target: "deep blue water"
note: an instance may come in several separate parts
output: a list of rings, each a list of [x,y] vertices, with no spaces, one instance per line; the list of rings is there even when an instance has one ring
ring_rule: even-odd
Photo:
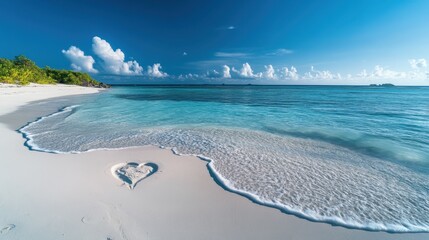
[[[78,152],[102,148],[116,148],[151,144],[173,148],[177,153],[197,155],[212,160],[209,166],[229,189],[250,197],[256,201],[309,219],[369,230],[382,230],[396,232],[429,231],[429,137],[429,87],[304,86],[136,86],[132,87],[114,87],[105,93],[92,96],[79,106],[73,106],[29,125],[21,130],[31,139],[28,143],[33,149],[57,152]]]

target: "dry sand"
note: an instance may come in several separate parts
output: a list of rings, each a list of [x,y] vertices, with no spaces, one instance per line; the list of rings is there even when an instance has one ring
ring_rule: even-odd
[[[0,144],[0,239],[89,239],[93,240],[120,239],[138,240],[147,239],[317,239],[429,239],[429,234],[394,234],[348,229],[323,223],[313,222],[283,213],[278,210],[259,205],[239,195],[226,191],[212,179],[207,169],[206,162],[195,157],[174,155],[170,150],[149,146],[122,150],[96,151],[78,154],[53,154],[28,150],[24,145],[24,139],[19,133],[10,129],[53,111],[41,103],[31,105],[31,110],[23,105],[32,101],[68,95],[99,92],[95,89],[66,86],[43,86],[15,87],[2,85],[0,91]],[[154,163],[158,168],[156,172],[139,182],[132,190],[112,175],[112,166],[127,162],[144,163]],[[135,177],[138,181],[139,173],[134,170]]]

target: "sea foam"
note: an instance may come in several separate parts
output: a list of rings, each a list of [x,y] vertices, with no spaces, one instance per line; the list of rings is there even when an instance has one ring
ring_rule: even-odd
[[[72,126],[65,120],[73,116],[76,106],[72,106],[31,123],[19,130],[28,139],[27,144],[33,150],[61,153],[74,153],[100,149],[112,149],[148,145],[154,145],[171,148],[178,154],[196,155],[209,162],[208,167],[218,183],[227,189],[247,197],[258,203],[309,219],[359,229],[394,232],[429,232],[429,176],[411,170],[405,167],[326,142],[298,137],[282,136],[261,131],[236,128],[202,127],[197,128],[172,126],[132,129],[122,129],[116,132],[114,127],[100,126],[88,128],[86,124],[81,122],[79,127]]]

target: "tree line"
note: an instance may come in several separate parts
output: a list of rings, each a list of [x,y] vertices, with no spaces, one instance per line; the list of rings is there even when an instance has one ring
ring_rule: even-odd
[[[0,58],[0,82],[12,84],[27,85],[31,83],[46,84],[56,84],[58,83],[63,84],[96,87],[109,87],[106,84],[99,82],[92,78],[89,74],[85,73],[68,70],[59,70],[48,67],[42,68],[38,67],[32,60],[22,55],[20,55],[11,60],[4,58]]]

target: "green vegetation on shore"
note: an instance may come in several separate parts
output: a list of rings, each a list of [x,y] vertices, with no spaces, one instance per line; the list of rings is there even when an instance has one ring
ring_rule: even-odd
[[[56,83],[64,84],[94,87],[100,87],[104,88],[109,86],[100,82],[99,82],[92,78],[89,74],[85,73],[68,70],[58,70],[47,67],[43,68],[38,67],[33,61],[22,55],[21,55],[12,60],[0,58],[0,83],[4,83],[26,85],[30,83],[47,84],[58,84]]]

